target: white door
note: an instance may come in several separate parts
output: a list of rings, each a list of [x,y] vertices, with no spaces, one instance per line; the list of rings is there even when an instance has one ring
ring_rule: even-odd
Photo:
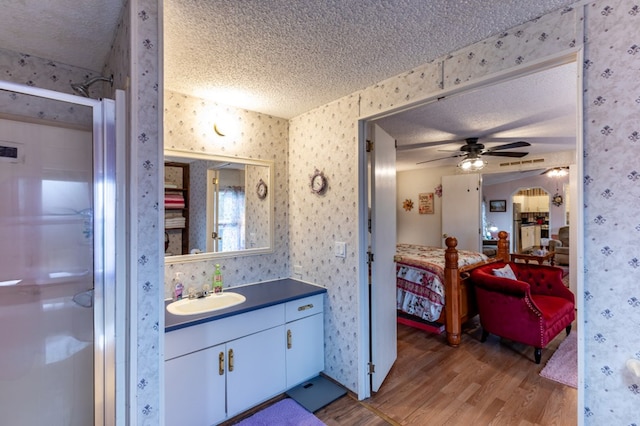
[[[396,250],[396,165],[395,140],[377,125],[372,125],[370,133],[371,139],[374,143],[371,155],[371,241],[374,260],[371,264],[371,308],[371,361],[375,367],[371,377],[371,390],[376,393],[386,377],[397,357],[396,290],[395,264],[393,260]]]
[[[481,207],[482,191],[481,176],[477,174],[462,174],[464,175],[442,176],[442,218],[443,248],[446,237],[451,236],[455,237],[458,242],[457,248],[466,250],[481,251]]]

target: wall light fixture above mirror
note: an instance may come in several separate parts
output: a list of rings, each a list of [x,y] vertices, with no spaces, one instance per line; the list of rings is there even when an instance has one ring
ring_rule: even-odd
[[[272,161],[215,155],[178,150],[164,150],[165,201],[165,263],[178,263],[220,258],[271,253],[274,248],[274,219],[273,214],[274,192],[274,166]],[[255,191],[258,186],[263,187],[263,192]]]

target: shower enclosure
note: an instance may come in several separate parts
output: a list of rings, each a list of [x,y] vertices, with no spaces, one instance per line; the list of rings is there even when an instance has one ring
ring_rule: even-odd
[[[0,81],[0,405],[3,425],[74,425],[105,424],[113,413],[113,355],[114,351],[113,326],[114,258],[115,163],[114,101],[99,101]]]

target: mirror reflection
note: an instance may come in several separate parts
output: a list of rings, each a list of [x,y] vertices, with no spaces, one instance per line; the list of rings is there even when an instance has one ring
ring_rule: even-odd
[[[272,250],[272,198],[272,164],[267,161],[235,158],[166,149],[164,166],[165,186],[165,254],[168,262],[175,261],[201,260],[205,257],[217,257],[241,254],[264,253]]]

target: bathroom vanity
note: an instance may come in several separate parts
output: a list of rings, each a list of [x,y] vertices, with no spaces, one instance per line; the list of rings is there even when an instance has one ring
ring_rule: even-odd
[[[232,307],[197,315],[173,315],[165,310],[165,409],[167,425],[194,424],[208,425],[222,422],[303,382],[318,375],[324,368],[324,333],[323,314],[324,288],[290,279],[284,279],[228,289],[246,297],[246,301]]]

